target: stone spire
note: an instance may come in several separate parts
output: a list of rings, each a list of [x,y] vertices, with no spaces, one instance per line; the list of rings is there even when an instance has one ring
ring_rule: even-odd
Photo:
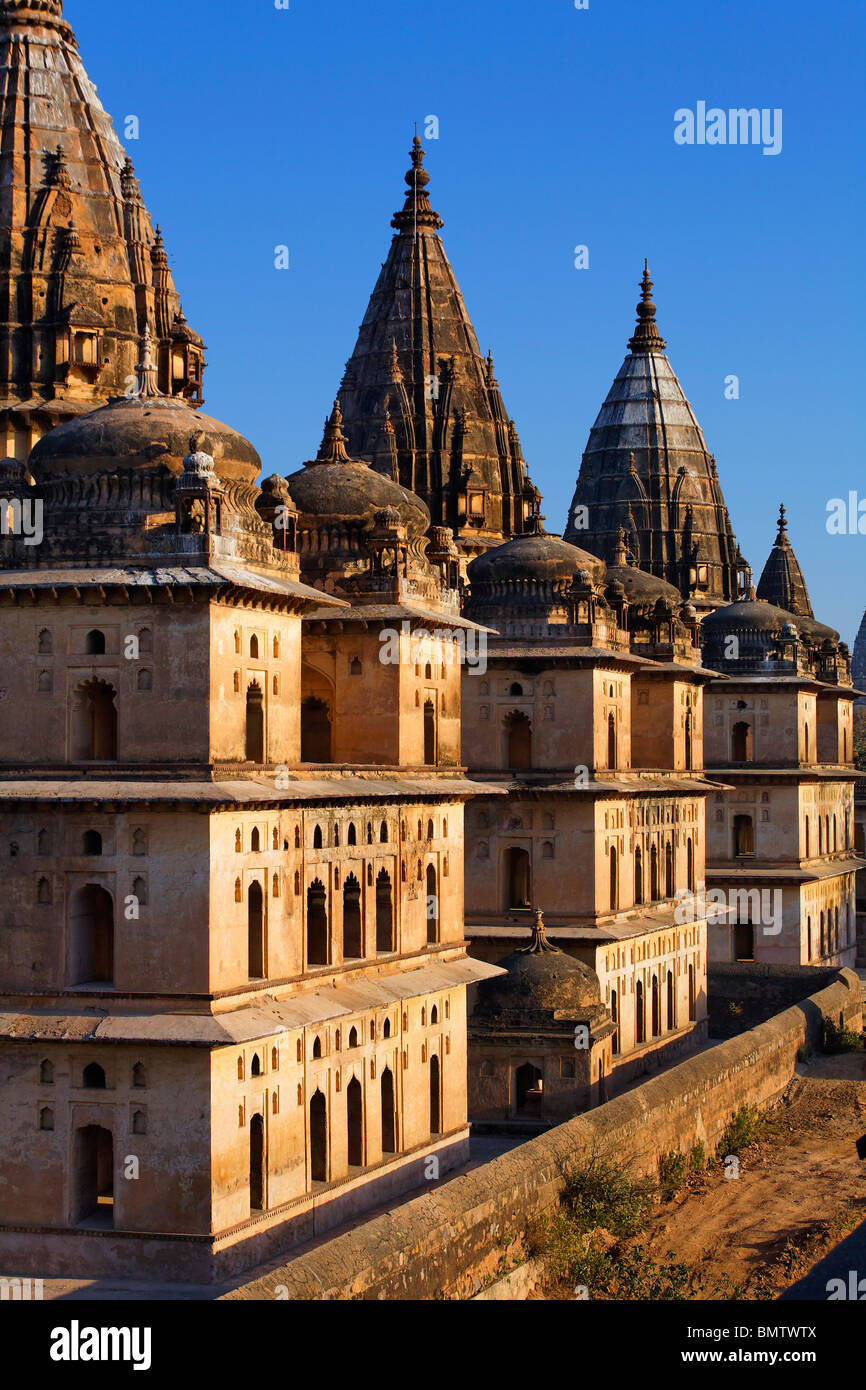
[[[83,66],[60,0],[0,0],[0,426],[4,453],[25,461],[34,442],[57,424],[95,408],[127,390],[136,373],[142,336],[148,323],[155,327],[154,358],[160,391],[199,405],[203,347],[192,342],[182,356],[172,351],[171,325],[180,303],[167,265],[154,267],[151,257],[156,238],[133,168]]]
[[[431,206],[422,143],[414,138],[405,204],[392,220],[396,232],[370,301],[339,391],[349,452],[421,496],[431,511],[433,524],[454,529],[461,553],[469,556],[522,532],[537,506],[537,495],[528,478],[518,438],[490,365],[485,361],[439,233],[444,222]]]
[[[781,504],[776,539],[757,586],[757,598],[798,616],[812,618],[814,615],[803,574],[788,538],[786,508]]]
[[[659,331],[649,269],[645,261],[635,330],[628,344],[629,351],[588,437],[564,538],[612,563],[625,543],[638,567],[677,587],[683,597],[703,611],[737,599],[745,566],[731,528],[713,457],[709,454],[700,426],[665,353],[666,344]]]

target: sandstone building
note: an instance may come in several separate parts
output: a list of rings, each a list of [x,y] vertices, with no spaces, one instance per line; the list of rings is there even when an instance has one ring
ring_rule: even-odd
[[[854,965],[856,959],[855,876],[862,863],[855,845],[853,706],[859,692],[852,686],[848,651],[837,632],[815,620],[802,572],[790,544],[783,506],[776,539],[756,592],[706,616],[701,627],[704,661],[725,676],[708,687],[704,747],[708,768],[731,788],[712,805],[708,830],[707,888],[721,890],[734,910],[730,918],[709,927],[710,959],[789,965]]]
[[[703,687],[712,674],[699,663],[697,614],[671,585],[630,565],[622,534],[611,564],[539,529],[487,552],[469,565],[466,613],[498,634],[488,640],[488,670],[463,673],[464,756],[476,780],[508,796],[477,797],[467,812],[467,934],[475,957],[500,962],[516,946],[522,949],[529,921],[542,909],[548,941],[588,967],[614,1028],[608,1049],[599,1049],[588,1095],[595,1104],[637,1073],[694,1047],[706,1033],[706,922],[701,912],[681,911],[681,900],[704,880],[705,799],[714,787],[702,773]],[[535,1080],[547,1092],[577,1072],[530,1038],[511,1053],[511,1077],[502,1076],[487,1016],[476,1033],[474,1013],[470,1021],[472,1117],[523,1122],[537,1111]],[[542,953],[537,968],[560,967]],[[497,996],[505,986],[498,981],[486,993]]]
[[[0,1251],[8,1265],[42,1274],[155,1273],[195,1279],[253,1262],[466,1158],[466,984],[497,972],[466,957],[463,928],[463,802],[475,790],[459,768],[460,680],[451,645],[470,624],[458,614],[457,551],[417,497],[347,455],[336,407],[317,458],[291,476],[255,483],[261,460],[244,437],[159,391],[149,335],[144,336],[136,392],[56,428],[35,446],[27,465],[45,509],[46,537],[38,549],[7,537],[0,570],[0,645],[6,713],[0,738],[0,845],[9,865],[0,921],[0,1084],[5,1114],[0,1136]],[[25,489],[25,467],[6,464],[6,488]],[[396,657],[386,662],[384,639],[397,641]]]

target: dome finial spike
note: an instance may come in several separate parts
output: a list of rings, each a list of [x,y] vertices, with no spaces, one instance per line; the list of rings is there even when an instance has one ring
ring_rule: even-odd
[[[641,298],[636,310],[637,318],[637,327],[628,345],[632,353],[644,353],[663,352],[666,345],[658,330],[656,322],[656,306],[652,298],[653,282],[649,274],[648,257],[645,257],[645,264],[640,286]]]
[[[420,230],[437,230],[443,226],[442,218],[431,207],[427,189],[431,177],[423,165],[425,154],[420,137],[415,133],[411,153],[412,166],[404,177],[408,190],[403,209],[394,216],[391,225],[402,232],[414,235]]]
[[[347,441],[342,430],[342,413],[339,398],[334,401],[333,410],[325,425],[322,443],[315,462],[329,464],[350,462],[346,447]]]
[[[146,321],[142,338],[140,360],[136,367],[136,383],[133,394],[138,398],[150,399],[157,398],[162,395],[158,387],[157,374],[157,368],[154,358],[154,337],[149,321]]]

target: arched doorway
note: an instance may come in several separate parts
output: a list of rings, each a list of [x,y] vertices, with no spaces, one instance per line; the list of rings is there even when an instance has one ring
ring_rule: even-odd
[[[653,845],[651,849],[650,860],[650,901],[654,902],[659,900],[659,875],[658,852],[657,846]]]
[[[260,1112],[252,1116],[250,1123],[250,1174],[249,1185],[251,1210],[263,1210],[265,1206],[265,1163],[264,1120]]]
[[[637,981],[635,991],[635,1037],[636,1043],[643,1043],[645,1040],[645,1014],[644,987],[642,981]]]
[[[732,731],[732,761],[738,763],[751,762],[753,758],[753,733],[752,726],[745,721],[734,724]]]
[[[745,857],[754,855],[754,829],[752,817],[748,815],[742,814],[734,817],[734,857]]]
[[[522,847],[512,846],[506,851],[506,909],[525,909],[531,907],[531,866],[529,852]]]
[[[395,950],[394,931],[394,914],[391,879],[386,870],[382,869],[377,876],[376,885],[376,948],[378,953],[389,953]]]
[[[310,1145],[310,1161],[311,1181],[316,1182],[326,1182],[328,1178],[327,1109],[327,1103],[324,1094],[317,1089],[310,1101],[309,1110]]]
[[[441,1088],[440,1065],[438,1056],[433,1054],[430,1059],[430,1134],[439,1134],[442,1128],[441,1107]]]
[[[357,1078],[353,1078],[346,1091],[347,1114],[348,1163],[350,1167],[362,1167],[364,1162],[363,1145],[363,1102],[361,1085]]]
[[[660,994],[658,977],[653,975],[651,985],[651,1009],[652,1035],[655,1037],[660,1035],[661,1029]]]
[[[674,872],[674,861],[672,844],[668,843],[665,849],[665,893],[666,897],[670,898],[674,896],[675,889]]]
[[[386,1066],[382,1072],[380,1082],[381,1115],[382,1135],[382,1147],[383,1153],[391,1153],[396,1152],[396,1124],[394,1086],[394,1079],[390,1068]]]
[[[74,756],[77,761],[116,761],[118,744],[118,717],[115,703],[116,693],[113,687],[104,681],[92,680],[79,687],[73,711],[73,736]]]
[[[608,740],[607,765],[610,770],[616,770],[617,766],[617,732],[615,715],[612,712],[608,717]]]
[[[264,897],[261,885],[258,881],[252,881],[248,890],[248,979],[259,979],[265,976],[264,923]]]
[[[425,700],[423,713],[424,727],[424,765],[437,765],[437,726],[435,706],[432,700]]]
[[[754,949],[755,940],[754,925],[750,922],[737,922],[734,929],[735,937],[735,960],[739,962],[750,962],[755,960]]]
[[[114,1146],[112,1132],[98,1125],[89,1125],[77,1130],[75,1140],[74,1220],[79,1224],[109,1226],[114,1225]]]
[[[667,1027],[668,1031],[674,1030],[676,1026],[675,999],[674,978],[672,971],[667,972],[666,984],[667,998]]]
[[[246,746],[245,755],[248,762],[259,764],[264,763],[264,710],[263,691],[256,681],[252,681],[248,688],[246,698]]]
[[[610,849],[609,876],[609,892],[610,908],[613,912],[617,911],[618,905],[618,857],[616,848],[612,846]]]
[[[643,857],[641,848],[639,846],[635,851],[635,858],[634,881],[635,879],[634,894],[635,904],[639,905],[643,903]]]
[[[542,1073],[539,1068],[528,1062],[521,1065],[515,1073],[515,1111],[517,1115],[536,1117],[540,1116],[542,1103],[543,1089]]]
[[[361,904],[361,888],[358,880],[353,873],[348,875],[343,884],[343,959],[359,959],[363,956]]]
[[[328,705],[319,697],[309,697],[303,701],[301,708],[301,761],[306,762],[325,764],[332,762],[332,728]]]
[[[326,900],[326,890],[322,882],[317,878],[310,886],[307,893],[307,963],[311,966],[329,964],[329,930]]]
[[[693,732],[692,717],[691,712],[686,716],[685,727],[685,770],[691,770],[693,766]]]
[[[69,966],[69,985],[114,985],[114,908],[112,896],[99,885],[90,884],[78,890],[73,899],[70,923]]]
[[[433,864],[428,864],[426,871],[426,879],[427,901],[426,907],[427,925],[427,943],[432,944],[439,941],[439,905],[436,868]]]
[[[506,735],[506,751],[507,767],[516,770],[532,768],[532,725],[527,715],[521,712],[513,712],[507,716],[505,725]]]

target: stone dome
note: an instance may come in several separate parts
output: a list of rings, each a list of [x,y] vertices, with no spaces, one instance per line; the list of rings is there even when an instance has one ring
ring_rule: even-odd
[[[363,462],[349,459],[345,449],[346,441],[342,433],[340,408],[338,402],[326,425],[323,443],[317,458],[286,478],[289,495],[299,510],[302,527],[305,518],[321,525],[374,524],[375,512],[393,511],[407,530],[409,539],[418,539],[426,533],[431,523],[430,512],[421,498]]]
[[[480,982],[472,1021],[483,1025],[522,1029],[568,1030],[569,1022],[597,1015],[602,1008],[600,981],[595,972],[582,962],[550,945],[537,918],[530,943],[497,962],[508,973]]]
[[[596,581],[604,575],[605,565],[601,559],[554,535],[539,531],[520,536],[490,550],[473,560],[468,567],[468,576],[473,589],[487,585],[518,581],[548,584],[570,584],[580,570],[587,570]]]
[[[28,464],[38,484],[55,477],[72,477],[121,472],[151,472],[162,464],[175,476],[182,474],[184,458],[190,453],[190,439],[203,434],[202,449],[214,458],[215,471],[222,481],[253,483],[261,468],[261,459],[252,444],[232,428],[190,407],[180,399],[158,396],[117,397],[103,407],[56,427],[34,445]]]
[[[679,609],[682,604],[682,598],[678,589],[673,585],[632,565],[611,564],[606,567],[606,575],[609,582],[621,584],[629,604],[639,608],[654,607],[659,600],[672,608]]]
[[[749,597],[715,610],[705,617],[702,624],[702,631],[707,634],[733,634],[744,632],[773,634],[780,633],[788,624],[793,624],[801,635],[808,641],[839,641],[839,635],[836,631],[812,618],[792,613],[753,597]]]

